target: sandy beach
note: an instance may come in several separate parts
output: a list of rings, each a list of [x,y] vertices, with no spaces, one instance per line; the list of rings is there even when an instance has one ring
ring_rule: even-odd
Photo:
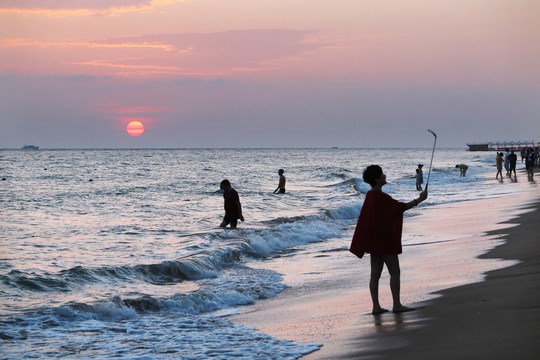
[[[254,327],[265,333],[297,342],[322,344],[321,350],[305,355],[304,359],[469,359],[476,358],[511,359],[536,359],[540,350],[538,339],[540,332],[540,245],[540,201],[535,183],[520,184],[529,188],[527,192],[495,199],[469,201],[427,209],[424,214],[405,220],[405,231],[412,228],[428,236],[442,237],[436,252],[421,246],[404,247],[404,252],[400,257],[402,272],[402,302],[407,305],[417,307],[416,311],[400,314],[387,313],[379,316],[370,315],[371,305],[367,285],[369,278],[368,259],[360,260],[341,251],[334,252],[335,261],[326,261],[323,268],[317,268],[317,263],[280,265],[285,281],[293,286],[274,298],[260,302],[232,318],[235,322]],[[381,280],[380,297],[386,299],[385,307],[391,306],[387,280],[384,276]],[[299,266],[304,274],[320,274],[299,280]],[[463,240],[445,242],[457,236]],[[332,279],[325,277],[324,273],[333,273]]]

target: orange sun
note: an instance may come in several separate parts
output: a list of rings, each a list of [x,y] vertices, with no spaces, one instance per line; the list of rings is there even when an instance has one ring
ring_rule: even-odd
[[[127,133],[132,136],[139,136],[143,134],[144,130],[144,125],[139,121],[133,121],[129,122],[126,128]]]

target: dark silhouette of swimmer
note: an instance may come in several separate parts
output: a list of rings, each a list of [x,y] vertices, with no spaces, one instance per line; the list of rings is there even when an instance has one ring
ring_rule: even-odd
[[[279,182],[278,186],[274,192],[273,191],[274,195],[276,192],[280,194],[284,194],[286,190],[285,189],[286,178],[285,177],[283,174],[284,174],[284,170],[283,169],[279,169],[278,172],[279,178]]]

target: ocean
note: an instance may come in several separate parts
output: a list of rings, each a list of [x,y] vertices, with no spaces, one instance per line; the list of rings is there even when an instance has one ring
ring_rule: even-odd
[[[237,149],[43,150],[36,151],[0,150],[0,358],[5,359],[42,358],[102,359],[199,359],[204,358],[295,359],[319,349],[321,345],[279,339],[231,321],[230,317],[250,305],[275,296],[290,286],[279,271],[280,259],[301,263],[315,259],[309,252],[330,249],[346,254],[365,194],[370,188],[360,177],[366,165],[380,164],[389,181],[384,190],[397,200],[410,201],[417,196],[414,177],[417,164],[423,163],[426,182],[432,148],[424,149]],[[524,190],[508,180],[503,185],[495,180],[495,152],[468,152],[464,149],[436,149],[430,181],[430,196],[420,207],[502,196]],[[219,229],[224,214],[222,195],[216,192],[222,179],[228,179],[239,194],[245,219],[236,230]],[[288,191],[282,195],[272,194],[279,181],[277,171],[284,168]],[[404,246],[414,247],[418,239],[411,235],[403,238]],[[467,175],[461,178],[455,164],[469,165]],[[405,213],[406,218],[419,214],[413,209]],[[272,267],[265,268],[265,261],[272,262]],[[423,246],[431,239],[422,239]]]

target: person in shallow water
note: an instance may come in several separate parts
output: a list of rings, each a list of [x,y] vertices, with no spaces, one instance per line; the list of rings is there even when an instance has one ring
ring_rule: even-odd
[[[238,194],[234,188],[232,188],[230,182],[227,180],[223,180],[220,185],[220,189],[223,190],[224,203],[225,215],[221,224],[220,223],[220,227],[224,228],[230,224],[231,229],[235,229],[237,226],[237,220],[240,219],[243,223],[244,219],[242,213],[242,209]]]
[[[283,169],[279,169],[278,171],[279,179],[278,187],[274,191],[273,193],[275,194],[276,192],[280,194],[284,194],[286,190],[285,189],[286,178],[285,177],[283,174],[284,174],[284,170]]]
[[[379,165],[369,165],[363,173],[363,180],[372,186],[371,190],[367,192],[356,227],[350,247],[350,251],[361,259],[365,253],[369,253],[371,260],[371,275],[369,285],[373,305],[372,314],[379,314],[389,311],[381,307],[378,296],[379,280],[385,263],[390,275],[390,285],[393,301],[393,312],[397,313],[414,310],[414,308],[403,306],[400,301],[400,269],[398,255],[402,253],[402,246],[401,242],[403,219],[403,213],[426,199],[428,195],[427,190],[422,191],[418,198],[406,203],[401,202],[394,199],[382,191],[382,187],[386,184],[386,176]]]
[[[418,168],[416,170],[416,177],[415,175],[416,181],[416,190],[420,191],[424,190],[422,189],[423,179],[423,172],[422,170],[423,164],[418,164]]]
[[[467,169],[468,171],[468,166],[464,164],[457,164],[459,165],[455,165],[455,169],[456,168],[460,170],[460,177],[465,177],[466,175]]]

